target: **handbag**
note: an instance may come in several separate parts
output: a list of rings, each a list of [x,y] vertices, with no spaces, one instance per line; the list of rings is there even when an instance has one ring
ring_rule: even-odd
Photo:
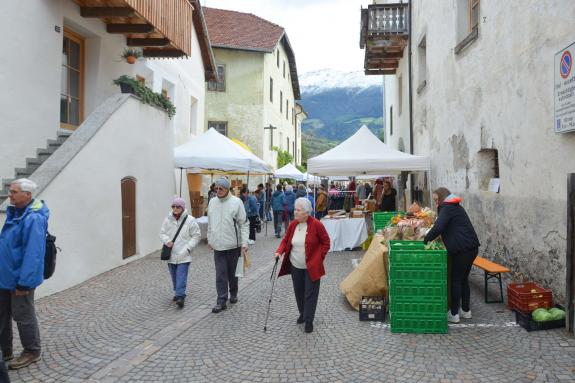
[[[161,260],[166,260],[166,261],[170,259],[173,246],[169,247],[164,244],[162,247],[161,254]],[[178,229],[172,241],[173,245],[175,242],[188,216],[186,215],[183,220]]]
[[[241,255],[238,259],[238,260],[235,272],[235,277],[242,278],[240,277],[244,277],[244,257],[242,256]]]

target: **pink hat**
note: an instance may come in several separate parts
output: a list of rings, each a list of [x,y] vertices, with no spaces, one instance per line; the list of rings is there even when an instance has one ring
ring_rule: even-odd
[[[180,197],[175,197],[172,203],[172,206],[178,206],[184,209],[186,208],[186,204],[184,199]]]

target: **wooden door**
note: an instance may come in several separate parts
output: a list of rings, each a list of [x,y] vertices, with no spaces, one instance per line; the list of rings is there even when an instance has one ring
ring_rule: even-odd
[[[83,96],[84,62],[84,41],[81,36],[65,28],[62,49],[60,107],[60,122],[61,128],[74,130],[83,122]]]
[[[122,179],[121,184],[122,208],[122,226],[123,248],[123,259],[124,259],[136,254],[136,183],[135,179],[131,177]]]

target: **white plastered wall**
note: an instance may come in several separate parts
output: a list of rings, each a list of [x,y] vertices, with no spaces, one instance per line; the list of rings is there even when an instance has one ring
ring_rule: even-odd
[[[103,272],[130,262],[159,249],[160,243],[158,235],[161,224],[168,212],[174,187],[172,146],[173,138],[169,131],[170,122],[164,112],[141,103],[131,97],[110,118],[76,156],[38,197],[46,202],[50,210],[49,230],[57,237],[57,244],[62,250],[58,255],[56,274],[38,289],[38,296],[44,296],[71,287]],[[133,176],[136,180],[136,243],[137,254],[125,260],[122,259],[122,216],[121,179]]]

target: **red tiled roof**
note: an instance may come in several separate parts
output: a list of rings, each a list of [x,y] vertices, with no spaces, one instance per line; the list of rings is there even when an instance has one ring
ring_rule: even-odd
[[[217,47],[221,47],[272,52],[275,48],[279,40],[284,33],[284,28],[252,14],[220,9],[204,7],[203,9],[209,36],[212,46]]]

